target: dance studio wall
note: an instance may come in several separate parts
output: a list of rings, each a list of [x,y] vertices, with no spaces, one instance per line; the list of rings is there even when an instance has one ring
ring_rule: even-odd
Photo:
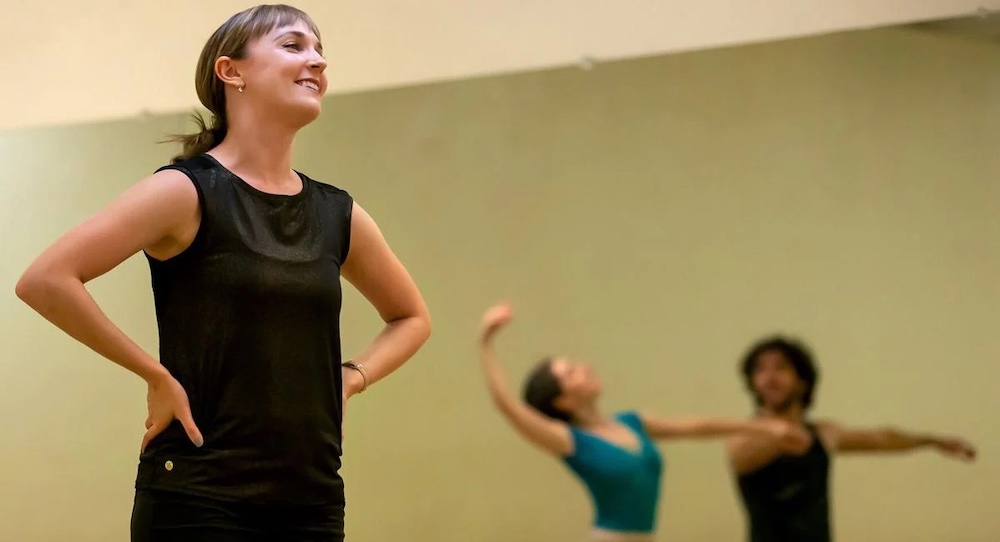
[[[591,511],[584,491],[562,466],[519,440],[491,407],[477,362],[473,339],[480,312],[498,298],[510,299],[520,313],[499,347],[514,381],[542,354],[559,353],[590,362],[606,380],[605,409],[638,408],[667,415],[747,415],[751,409],[736,373],[737,358],[750,341],[772,330],[800,334],[814,346],[823,370],[815,414],[853,424],[883,424],[966,435],[981,447],[982,459],[969,466],[927,452],[896,458],[839,458],[833,470],[835,529],[841,540],[994,542],[1000,532],[996,413],[1000,255],[1000,78],[995,45],[898,30],[881,30],[602,65],[591,71],[569,69],[337,97],[298,142],[297,163],[305,172],[348,189],[374,216],[421,286],[433,312],[436,334],[410,365],[351,402],[348,412],[345,467],[349,539],[424,541],[581,541]],[[190,124],[180,115],[136,121],[28,130],[0,136],[0,157],[5,177],[0,219],[4,229],[0,312],[3,437],[0,540],[104,542],[127,540],[131,489],[145,408],[142,382],[68,339],[14,299],[12,288],[19,273],[46,244],[168,158],[173,149],[153,142]],[[740,540],[743,520],[718,442],[663,444],[667,466],[660,516],[662,540]],[[145,262],[137,256],[90,287],[109,315],[146,348],[155,352],[155,330]],[[375,314],[349,287],[344,316],[345,352],[356,353],[380,326]]]

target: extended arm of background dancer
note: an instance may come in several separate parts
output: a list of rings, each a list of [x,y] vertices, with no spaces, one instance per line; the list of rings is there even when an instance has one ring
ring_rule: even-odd
[[[342,274],[376,309],[386,325],[365,350],[343,367],[344,401],[391,374],[412,357],[430,336],[431,324],[428,310],[419,290],[406,269],[394,254],[376,223],[365,210],[355,203],[352,211],[350,251],[342,269]]]
[[[974,460],[977,453],[974,447],[964,440],[956,437],[913,433],[891,427],[873,428],[861,428],[845,427],[830,421],[823,421],[818,424],[819,430],[829,449],[842,453],[861,452],[898,452],[911,451],[924,448],[933,448],[945,455],[964,460]]]
[[[573,443],[569,428],[565,423],[546,417],[521,401],[510,389],[507,379],[498,362],[493,344],[496,333],[511,320],[513,313],[509,305],[501,304],[490,309],[484,315],[479,337],[480,355],[485,378],[494,403],[498,409],[515,430],[533,444],[551,453],[562,456],[570,455],[573,451]]]
[[[793,452],[804,451],[812,441],[809,435],[801,426],[778,419],[752,419],[748,420],[705,417],[686,417],[668,418],[641,413],[642,423],[651,437],[665,439],[677,439],[681,438],[698,439],[725,437],[741,434],[769,437],[779,443],[783,449]]]

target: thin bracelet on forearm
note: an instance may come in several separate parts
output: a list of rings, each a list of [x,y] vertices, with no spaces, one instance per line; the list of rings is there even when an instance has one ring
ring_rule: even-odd
[[[363,379],[363,384],[362,388],[357,392],[360,393],[364,391],[368,388],[370,380],[366,370],[362,364],[358,364],[350,360],[343,363],[342,366],[358,371],[361,375]]]

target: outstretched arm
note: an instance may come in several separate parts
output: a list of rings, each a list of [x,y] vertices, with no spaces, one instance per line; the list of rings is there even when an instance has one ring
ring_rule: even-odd
[[[976,451],[973,446],[959,438],[913,433],[889,427],[877,428],[853,428],[841,426],[832,422],[824,422],[820,424],[820,429],[832,449],[838,452],[848,453],[855,452],[901,452],[930,447],[936,449],[943,454],[965,460],[975,459]]]
[[[792,452],[799,451],[808,446],[810,441],[809,434],[799,426],[782,420],[770,418],[762,418],[746,420],[706,417],[688,417],[668,418],[643,414],[641,416],[645,428],[652,438],[667,439],[704,439],[724,437],[743,434],[770,438],[781,445],[782,449]]]
[[[480,356],[486,382],[494,403],[506,420],[519,433],[531,443],[555,455],[566,456],[573,452],[572,440],[568,426],[564,423],[547,417],[519,400],[510,389],[505,375],[501,369],[495,353],[494,340],[495,334],[512,318],[512,310],[507,304],[500,304],[490,309],[484,316],[479,342]]]

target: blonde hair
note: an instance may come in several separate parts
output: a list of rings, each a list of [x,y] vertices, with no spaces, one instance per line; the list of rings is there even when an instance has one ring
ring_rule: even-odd
[[[226,108],[225,86],[215,73],[215,61],[223,55],[235,59],[244,59],[249,44],[277,28],[300,22],[304,22],[319,39],[320,33],[314,22],[305,12],[288,5],[256,5],[232,16],[216,30],[204,45],[198,61],[195,77],[195,87],[200,102],[212,114],[210,123],[198,112],[193,113],[193,119],[198,129],[197,133],[168,136],[167,142],[178,142],[182,144],[182,152],[173,158],[172,163],[183,161],[207,152],[222,142],[228,131]]]

